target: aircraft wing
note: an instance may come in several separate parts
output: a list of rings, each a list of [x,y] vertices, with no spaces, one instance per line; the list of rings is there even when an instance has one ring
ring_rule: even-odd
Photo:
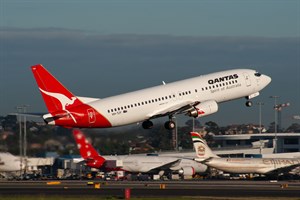
[[[160,166],[159,166],[155,168],[150,169],[149,172],[154,171],[171,170],[169,169],[175,167],[179,165],[181,161],[181,159],[178,159],[172,162],[170,162],[164,165]]]
[[[290,166],[278,168],[269,172],[268,173],[268,174],[272,174],[276,173],[278,174],[282,173],[285,174],[290,173],[290,172],[298,167],[300,167],[300,163],[298,163]]]
[[[170,107],[165,107],[164,109],[153,111],[155,112],[151,113],[148,115],[149,119],[157,118],[159,117],[173,115],[178,114],[185,113],[189,110],[193,108],[195,106],[199,104],[201,102],[195,101],[197,102],[191,101],[185,101],[178,104],[168,106]]]

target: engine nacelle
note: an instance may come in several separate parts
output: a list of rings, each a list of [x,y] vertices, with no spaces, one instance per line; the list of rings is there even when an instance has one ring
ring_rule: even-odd
[[[184,167],[177,172],[181,175],[187,176],[191,176],[195,175],[195,169],[192,167]]]
[[[194,108],[188,111],[188,116],[196,118],[206,116],[214,113],[218,111],[218,105],[216,101],[212,100],[208,101],[206,101],[199,104],[195,106],[194,107]]]

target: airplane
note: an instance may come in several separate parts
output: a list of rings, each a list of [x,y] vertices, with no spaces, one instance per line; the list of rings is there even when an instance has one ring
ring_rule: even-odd
[[[24,161],[21,163],[20,157],[15,156],[10,153],[6,152],[0,152],[0,172],[14,172],[22,170],[24,170],[25,166],[25,162]]]
[[[175,123],[172,117],[177,114],[184,114],[196,118],[206,116],[214,113],[218,111],[219,103],[241,98],[247,98],[246,106],[252,106],[251,99],[259,95],[260,90],[264,88],[271,82],[271,78],[254,70],[248,69],[236,69],[223,71],[200,76],[170,83],[165,83],[161,85],[123,94],[105,98],[98,98],[80,97],[73,94],[65,87],[49,72],[40,64],[31,67],[34,76],[49,113],[42,115],[43,120],[48,124],[72,128],[105,128],[121,126],[141,122],[144,129],[149,129],[153,127],[152,119],[168,116],[169,120],[164,124],[165,128],[170,130],[175,128]]]
[[[118,170],[134,173],[146,173],[157,174],[161,175],[169,173],[177,173],[181,175],[189,175],[191,176],[197,173],[205,173],[207,169],[207,166],[200,163],[196,162],[192,159],[187,159],[175,157],[163,157],[151,155],[152,156],[138,155],[130,155],[108,156],[101,156],[95,149],[88,141],[84,135],[83,132],[78,129],[73,129],[73,136],[75,140],[80,153],[85,162],[87,166],[93,168],[102,169],[106,171],[120,171]]]
[[[197,161],[205,164],[210,167],[229,173],[246,174],[250,173],[255,174],[278,174],[282,173],[285,174],[290,172],[294,169],[300,166],[300,159],[292,158],[222,158],[214,154],[200,134],[196,132],[191,132],[190,134],[192,138],[197,157],[194,159]]]

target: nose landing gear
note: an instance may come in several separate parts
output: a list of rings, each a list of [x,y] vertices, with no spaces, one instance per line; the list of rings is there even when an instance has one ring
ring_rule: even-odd
[[[253,105],[252,101],[248,101],[244,104],[248,107],[251,107]]]

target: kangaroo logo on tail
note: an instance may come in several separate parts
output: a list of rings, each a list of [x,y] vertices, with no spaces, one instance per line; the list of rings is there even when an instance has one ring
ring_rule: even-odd
[[[67,112],[71,117],[76,124],[77,122],[75,118],[66,108],[67,106],[71,106],[73,103],[74,105],[74,103],[77,98],[75,97],[71,97],[71,99],[70,99],[66,96],[62,94],[58,93],[56,93],[48,92],[40,88],[39,88],[41,92],[56,99],[60,102],[62,109],[63,110]]]

